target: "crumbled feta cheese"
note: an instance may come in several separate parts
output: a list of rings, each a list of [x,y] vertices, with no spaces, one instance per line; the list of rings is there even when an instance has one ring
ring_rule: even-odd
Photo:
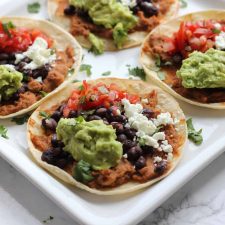
[[[173,118],[172,118],[170,113],[168,112],[164,113],[162,113],[157,116],[157,119],[154,120],[154,124],[157,126],[164,125],[172,124],[174,123]]]
[[[137,4],[136,0],[121,0],[121,2],[122,4],[131,8],[135,7]]]
[[[161,162],[162,160],[162,158],[158,156],[157,156],[155,157],[154,158],[154,163]]]
[[[125,154],[122,156],[127,159],[129,157],[127,156],[129,155]]]
[[[125,113],[126,116],[129,117],[133,116],[135,113],[139,113],[138,114],[142,112],[143,108],[141,104],[130,104],[129,100],[125,99],[122,99],[122,104],[124,105]]]
[[[43,81],[41,76],[40,76],[34,80],[37,80],[35,81],[42,82]]]
[[[49,64],[56,60],[56,55],[54,52],[52,55],[52,49],[50,49],[49,50],[47,41],[42,38],[38,37],[39,38],[36,38],[33,44],[29,47],[27,51],[22,53],[23,54],[16,54],[16,61],[14,62],[18,63],[19,62],[26,57],[27,57],[32,60],[31,61],[30,63],[26,64],[24,68],[27,69],[31,69],[33,70],[41,67],[46,64]]]
[[[148,99],[144,98],[146,99],[142,99],[141,102],[145,104],[148,104],[149,103]]]
[[[118,108],[116,111],[117,115],[121,115],[121,112]]]
[[[154,134],[153,137],[154,139],[158,141],[161,140],[165,140],[165,133],[163,132],[158,132]]]
[[[173,159],[173,154],[172,153],[168,153],[167,157],[167,161],[172,161]]]
[[[221,32],[218,36],[215,37],[215,42],[216,48],[220,50],[224,50],[225,48],[225,32]]]
[[[162,150],[167,153],[172,153],[173,151],[173,150],[172,146],[168,144],[169,145],[161,145]]]
[[[158,148],[159,146],[159,145],[158,141],[153,138],[153,137],[145,135],[146,136],[141,137],[144,139],[146,145],[150,146],[154,148]]]
[[[215,29],[216,29],[220,30],[222,26],[220,25],[222,24],[216,23],[214,25]]]
[[[6,64],[3,66],[5,67],[9,70],[7,71],[14,72],[16,71],[14,65]]]

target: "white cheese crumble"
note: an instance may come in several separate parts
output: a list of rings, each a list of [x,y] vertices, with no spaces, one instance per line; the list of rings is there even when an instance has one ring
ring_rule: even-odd
[[[125,6],[127,6],[131,8],[135,7],[137,4],[136,0],[121,0],[121,3]]]
[[[168,153],[167,157],[167,161],[172,161],[173,159],[173,154],[172,153]]]
[[[170,113],[168,112],[159,114],[156,119],[149,120],[146,116],[142,114],[143,108],[144,107],[140,104],[131,104],[128,99],[122,99],[122,103],[124,106],[125,114],[128,119],[128,124],[125,125],[129,126],[137,130],[136,136],[140,138],[140,140],[144,141],[144,144],[158,149],[158,151],[163,151],[168,154],[167,155],[167,156],[171,161],[173,149],[172,145],[170,145],[166,139],[166,137],[165,132],[157,132],[157,127],[161,125],[165,125],[178,123],[180,121],[172,118]],[[157,161],[159,158],[155,157]]]
[[[222,24],[216,23],[214,25],[215,29],[216,29],[220,30],[222,26],[220,25]]]
[[[154,124],[157,126],[163,125],[174,124],[173,118],[172,118],[170,113],[168,112],[164,113],[162,113],[158,115],[156,119],[154,120]]]
[[[127,159],[129,157],[127,156],[129,155],[125,154],[122,156]]]
[[[221,32],[218,36],[215,37],[215,42],[216,48],[220,50],[224,50],[225,48],[225,32]]]
[[[41,67],[46,64],[49,64],[56,60],[56,54],[54,53],[52,53],[52,49],[48,48],[48,44],[47,41],[42,38],[38,37],[39,38],[36,38],[33,44],[29,47],[27,51],[22,53],[23,54],[16,54],[16,61],[14,62],[18,63],[23,59],[26,57],[27,57],[32,60],[31,61],[30,63],[26,64],[24,68],[27,69],[31,69],[33,70]]]
[[[154,158],[154,163],[161,162],[162,160],[162,158],[158,156],[157,156],[155,157]]]
[[[142,99],[141,102],[145,104],[146,104],[150,103],[148,101],[148,99],[144,98],[146,99]]]

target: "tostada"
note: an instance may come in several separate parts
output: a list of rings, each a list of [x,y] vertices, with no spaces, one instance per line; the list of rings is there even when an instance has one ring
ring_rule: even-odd
[[[47,21],[20,17],[2,17],[0,20],[0,119],[12,117],[20,115],[30,111],[39,105],[44,100],[64,87],[73,79],[80,65],[82,54],[82,49],[75,39],[69,34],[57,26]]]
[[[123,0],[119,1],[115,0],[69,0],[48,0],[48,9],[50,18],[56,23],[62,26],[74,36],[80,42],[82,46],[90,49],[97,54],[101,54],[105,50],[109,51],[133,47],[141,44],[146,35],[154,28],[161,23],[171,18],[176,16],[179,8],[179,0]]]
[[[132,192],[149,186],[168,175],[176,166],[181,157],[187,134],[185,117],[177,102],[173,98],[156,86],[152,86],[140,81],[110,78],[87,81],[71,84],[44,102],[31,116],[28,122],[28,142],[30,151],[37,163],[51,173],[65,182],[95,194],[104,195],[112,195]]]
[[[180,99],[192,104],[204,107],[218,109],[225,109],[225,11],[220,11],[213,10],[194,13],[183,16],[161,25],[151,32],[144,42],[141,51],[141,62],[146,72],[153,81],[171,94]]]

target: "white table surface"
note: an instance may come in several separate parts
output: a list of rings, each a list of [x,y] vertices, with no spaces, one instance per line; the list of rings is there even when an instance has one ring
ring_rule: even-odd
[[[209,166],[205,170],[200,173],[168,200],[159,208],[141,222],[140,225],[187,225],[191,224],[196,225],[225,225],[225,154],[223,154]],[[38,225],[42,224],[63,225],[77,225],[74,221],[25,178],[6,162],[0,158],[0,225]],[[1,7],[1,14],[20,15],[24,15],[24,13],[20,12],[16,6],[20,3],[26,5],[27,2],[33,2],[28,0],[17,0],[15,6],[13,5],[13,1],[7,0],[1,0],[0,5],[4,5],[5,7]],[[224,3],[221,0],[215,1],[215,8],[224,8]],[[47,17],[46,11],[42,11],[39,15],[33,15],[39,17]],[[43,222],[51,216],[54,218],[46,223]],[[46,0],[40,1],[44,5]],[[10,7],[6,4],[10,3]],[[203,3],[203,0],[198,0]]]

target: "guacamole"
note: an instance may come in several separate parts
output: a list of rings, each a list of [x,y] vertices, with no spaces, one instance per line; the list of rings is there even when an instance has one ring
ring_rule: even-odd
[[[206,52],[205,53],[199,52],[196,51],[190,54],[188,58],[183,61],[181,69],[177,72],[177,76],[182,79],[182,85],[186,88],[225,88],[225,52],[211,48]]]
[[[104,51],[104,45],[103,40],[102,40],[94,35],[95,34],[90,33],[88,38],[92,45],[91,50],[93,52],[97,55],[102,54]]]
[[[80,8],[88,12],[89,15],[95,24],[98,25],[103,26],[108,29],[113,29],[113,38],[116,45],[120,48],[127,38],[127,32],[137,24],[137,17],[135,17],[127,6],[125,6],[121,3],[116,0],[98,0],[100,1],[92,0],[70,0],[70,4],[74,6],[76,8]]]
[[[22,85],[21,80],[22,82],[23,77],[22,73],[19,72],[13,69],[14,68],[6,65],[0,65],[0,102],[3,100],[8,100]]]
[[[82,160],[90,164],[92,168],[96,170],[107,169],[111,167],[116,166],[122,156],[122,144],[116,140],[116,136],[115,131],[112,127],[104,124],[102,120],[86,122],[82,117],[76,119],[72,118],[68,119],[60,119],[56,130],[58,139],[62,141],[65,145],[64,150],[70,153],[76,161]]]

